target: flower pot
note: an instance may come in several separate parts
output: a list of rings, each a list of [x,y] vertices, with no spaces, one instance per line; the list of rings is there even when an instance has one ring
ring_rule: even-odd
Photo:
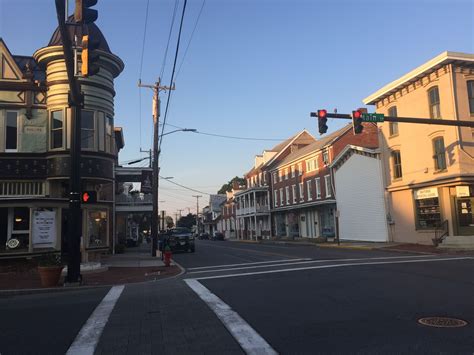
[[[40,276],[41,282],[42,287],[53,287],[57,286],[60,278],[63,267],[64,266],[38,266],[38,272]]]

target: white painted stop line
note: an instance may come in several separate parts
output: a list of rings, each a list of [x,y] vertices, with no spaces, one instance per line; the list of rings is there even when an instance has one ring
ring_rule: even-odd
[[[96,308],[78,334],[66,354],[69,355],[93,355],[103,330],[114,307],[124,288],[124,285],[112,287],[107,294]]]
[[[231,307],[225,303],[218,297],[210,291],[198,281],[194,279],[186,279],[185,281],[188,285],[211,309],[217,316],[247,354],[266,354],[273,355],[278,353],[240,316],[240,315],[231,309]]]

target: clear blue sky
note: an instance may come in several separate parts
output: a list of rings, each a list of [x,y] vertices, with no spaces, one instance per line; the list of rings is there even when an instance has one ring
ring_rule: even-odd
[[[306,0],[207,0],[184,62],[182,58],[203,0],[189,0],[184,21],[178,66],[182,64],[172,97],[168,122],[181,127],[195,128],[204,132],[236,136],[284,139],[305,128],[318,137],[316,121],[308,116],[311,111],[322,108],[347,112],[362,105],[362,99],[417,66],[446,50],[474,53],[474,5],[472,0],[334,0],[330,1]],[[120,156],[121,162],[143,156],[138,149],[149,149],[151,144],[151,91],[142,89],[141,118],[138,84],[147,0],[100,0],[96,7],[99,11],[98,24],[108,41],[111,50],[125,61],[125,70],[115,82],[116,126],[123,126],[126,145]],[[254,156],[278,143],[270,141],[240,141],[181,132],[166,136],[162,145],[161,176],[173,176],[176,182],[213,194],[234,175],[242,175],[251,168]],[[31,55],[36,49],[46,45],[57,24],[53,0],[0,0],[0,34],[14,54]],[[160,75],[175,0],[150,1],[142,76],[142,82],[153,83]],[[173,215],[177,209],[195,208],[194,193],[162,181],[160,192],[161,207]],[[173,32],[163,82],[169,84],[178,31]],[[329,121],[330,131],[339,128],[344,122]],[[176,31],[184,0],[179,0]],[[163,114],[166,97],[162,94]],[[204,196],[200,206],[208,199]]]

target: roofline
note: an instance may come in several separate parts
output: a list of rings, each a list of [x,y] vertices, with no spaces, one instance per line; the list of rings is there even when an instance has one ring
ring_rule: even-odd
[[[335,158],[329,166],[331,168],[332,168],[351,150],[373,154],[379,154],[381,150],[377,149],[372,149],[360,146],[352,145],[347,145]]]
[[[295,137],[285,146],[281,149],[280,150],[280,151],[266,163],[261,166],[267,166],[271,165],[274,160],[279,156],[289,147],[290,147],[293,142],[304,133],[306,133],[310,135],[314,140],[315,138],[305,129],[302,130],[302,131],[295,135]]]
[[[413,80],[426,75],[431,70],[437,69],[440,65],[448,64],[454,61],[460,61],[464,62],[469,61],[474,63],[474,54],[470,54],[458,52],[453,52],[445,51],[432,59],[411,71],[394,81],[386,85],[374,93],[362,100],[365,105],[373,105],[378,101],[392,92],[392,91],[397,90],[406,85]]]
[[[331,145],[342,136],[348,132],[351,128],[352,126],[348,124],[346,126],[341,128],[342,129],[346,128],[345,129],[347,130],[338,135],[316,150],[307,153],[297,157],[284,164],[277,165],[273,168],[268,170],[270,171],[268,172],[272,172],[278,169],[287,165],[291,165],[291,164],[296,162],[301,159],[313,154],[315,154],[322,150],[329,145]]]

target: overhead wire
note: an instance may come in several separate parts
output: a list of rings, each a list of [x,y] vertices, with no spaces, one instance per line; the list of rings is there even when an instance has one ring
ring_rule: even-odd
[[[151,0],[147,0],[146,8],[145,13],[145,20],[143,36],[142,45],[140,64],[139,75],[139,80],[141,81],[143,66],[144,55],[146,38],[149,7],[149,1]],[[142,146],[142,106],[141,87],[138,87],[139,97],[139,138],[140,150]]]
[[[178,77],[182,67],[187,53],[191,43],[202,13],[206,0],[203,0],[203,2],[202,4],[198,15],[192,32],[187,46],[185,50],[180,64],[176,73],[176,81]]]
[[[184,188],[188,190],[204,194],[208,195],[212,195],[209,193],[205,192],[195,189],[185,186],[169,179],[165,179],[161,176],[159,177],[166,181],[173,184]]]
[[[170,26],[167,43],[163,59],[162,66],[160,72],[160,80],[163,76],[163,74],[165,69],[167,56],[170,42],[172,32],[174,25],[175,20],[178,6],[179,0],[175,0],[175,4],[173,12],[172,19]]]
[[[175,54],[169,87],[171,88],[173,84],[174,80],[175,73],[177,60],[179,51],[181,36],[185,13],[187,2],[187,0],[184,0],[180,24],[177,41]],[[163,121],[163,126],[162,132],[166,126],[167,117],[168,113],[171,95],[172,90],[168,91],[167,101],[164,118]],[[161,149],[161,145],[163,140],[163,135],[160,135],[161,138],[159,142],[159,150]]]

